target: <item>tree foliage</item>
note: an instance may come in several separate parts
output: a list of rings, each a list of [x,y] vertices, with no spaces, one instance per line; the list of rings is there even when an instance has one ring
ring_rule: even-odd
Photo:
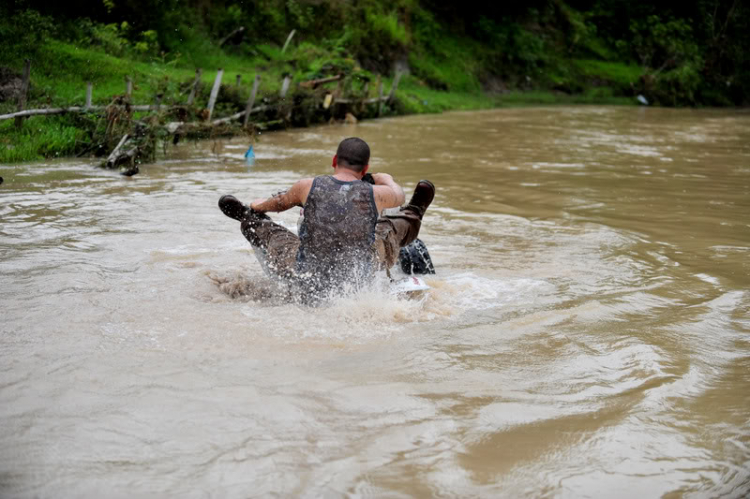
[[[667,105],[720,104],[748,104],[750,80],[750,3],[740,0],[656,0],[652,2],[633,2],[629,0],[529,0],[525,2],[508,2],[416,0],[181,0],[81,0],[71,3],[36,0],[7,0],[0,5],[0,46],[6,54],[33,53],[48,35],[100,47],[110,53],[144,57],[158,57],[199,49],[203,39],[216,44],[242,25],[243,33],[227,41],[222,50],[257,54],[262,43],[281,46],[291,30],[296,30],[295,43],[311,43],[339,55],[356,59],[363,67],[380,72],[392,71],[394,61],[409,61],[416,75],[435,88],[468,88],[463,73],[484,80],[500,78],[514,86],[535,85],[576,92],[578,79],[591,77],[580,70],[581,60],[600,61],[599,68],[614,63],[640,65],[642,75],[626,87],[617,87],[618,92],[645,93],[654,101]]]

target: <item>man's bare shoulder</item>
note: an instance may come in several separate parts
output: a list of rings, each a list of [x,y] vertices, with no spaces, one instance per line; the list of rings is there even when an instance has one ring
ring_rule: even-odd
[[[307,188],[311,187],[314,181],[314,178],[310,177],[311,178],[305,178],[298,180],[295,184],[295,186],[304,187],[302,188],[307,187]]]
[[[294,184],[290,190],[293,194],[294,198],[302,205],[306,202],[308,195],[312,187],[315,178],[305,178],[301,179]]]
[[[305,178],[297,181],[292,187],[292,189],[296,190],[301,193],[305,193],[305,197],[310,190],[312,186],[315,179],[313,178]]]

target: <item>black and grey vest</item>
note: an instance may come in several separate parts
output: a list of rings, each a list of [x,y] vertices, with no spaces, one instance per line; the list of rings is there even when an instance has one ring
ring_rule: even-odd
[[[374,198],[372,185],[358,180],[349,182],[341,181],[331,176],[320,176],[315,178],[304,207],[304,219],[299,230],[300,245],[297,256],[297,266],[298,274],[312,291],[325,291],[345,283],[350,283],[356,287],[371,281],[374,265],[373,245],[378,212]]]

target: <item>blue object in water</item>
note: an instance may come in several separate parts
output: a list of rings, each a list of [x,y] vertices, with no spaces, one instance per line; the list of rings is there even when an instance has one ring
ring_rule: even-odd
[[[246,160],[246,164],[249,166],[253,166],[255,162],[255,155],[252,144],[244,155]]]

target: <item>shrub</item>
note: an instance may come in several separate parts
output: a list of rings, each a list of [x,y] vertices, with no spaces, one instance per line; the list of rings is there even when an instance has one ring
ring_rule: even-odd
[[[30,9],[23,10],[12,15],[7,15],[4,9],[0,8],[0,37],[4,58],[17,59],[34,55],[41,49],[42,43],[54,30],[54,24],[51,17],[41,15],[38,11]]]

